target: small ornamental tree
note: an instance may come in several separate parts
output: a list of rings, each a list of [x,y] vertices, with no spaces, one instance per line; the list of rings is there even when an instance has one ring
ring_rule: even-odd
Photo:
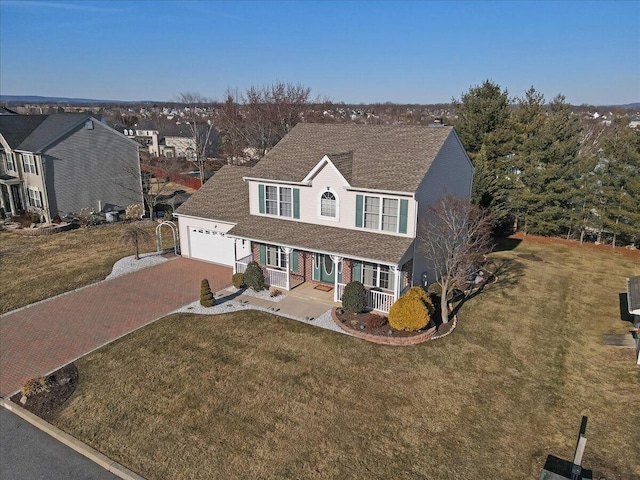
[[[211,307],[215,305],[215,300],[208,281],[206,278],[201,281],[200,298],[200,304],[205,307]]]
[[[151,235],[148,231],[141,227],[137,225],[129,225],[125,230],[122,235],[120,239],[120,244],[127,246],[133,246],[135,250],[135,259],[138,260],[140,259],[139,254],[139,247],[141,243],[148,243],[151,239]]]
[[[413,287],[404,295],[397,300],[391,307],[388,317],[389,324],[397,330],[414,331],[420,330],[427,326],[431,318],[434,309],[428,294],[421,287]]]
[[[352,281],[345,286],[342,298],[342,302],[344,310],[351,313],[360,313],[364,312],[367,306],[367,293],[365,288],[361,282],[356,281]]]
[[[260,266],[257,262],[253,261],[249,262],[244,273],[244,284],[255,291],[260,291],[266,289],[265,282],[266,284],[264,274]]]

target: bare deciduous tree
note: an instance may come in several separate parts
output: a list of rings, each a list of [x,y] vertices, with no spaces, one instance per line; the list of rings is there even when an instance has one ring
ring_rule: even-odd
[[[309,105],[309,100],[311,89],[300,84],[278,82],[260,87],[252,86],[248,89],[243,97],[247,113],[246,124],[246,136],[249,141],[250,146],[254,147],[258,156],[261,157],[293,128],[301,119],[302,115]]]
[[[234,160],[242,156],[244,149],[248,144],[245,128],[245,123],[240,106],[241,97],[237,90],[226,89],[225,97],[225,101],[220,110],[220,125],[222,144],[222,150],[228,159]]]
[[[427,208],[426,220],[422,226],[420,250],[432,264],[438,277],[442,291],[441,304],[441,313],[443,322],[448,324],[449,318],[448,299],[453,293],[455,289],[463,289],[470,274],[477,270],[478,266],[491,248],[491,221],[484,211],[475,206],[470,204],[468,199],[462,199],[451,196],[445,196],[434,205]]]
[[[207,104],[211,104],[212,100],[197,93],[193,92],[187,92],[179,94],[179,102],[188,106],[189,110],[187,115],[189,129],[193,142],[193,151],[188,159],[191,162],[198,168],[202,185],[204,182],[204,171],[207,160],[207,150],[211,141],[213,132],[213,122],[200,113],[206,108]]]

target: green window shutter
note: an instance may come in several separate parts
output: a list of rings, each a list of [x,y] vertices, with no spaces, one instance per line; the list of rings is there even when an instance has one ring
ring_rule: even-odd
[[[362,282],[362,262],[358,261],[353,261],[353,270],[352,281],[357,281]]]
[[[401,199],[400,202],[399,228],[399,233],[407,234],[408,205],[408,199]]]
[[[259,213],[264,214],[265,212],[265,187],[262,183],[258,185],[259,193]]]
[[[300,212],[299,189],[295,188],[293,190],[293,218],[295,219],[299,219],[300,217]]]
[[[363,225],[363,195],[356,195],[356,216],[355,223],[356,227],[362,227]]]
[[[343,274],[344,264],[344,260],[343,260],[338,264],[340,267],[338,273],[338,283],[343,283]]]
[[[264,244],[260,244],[259,247],[259,263],[262,265],[266,264],[266,247]]]
[[[296,250],[292,250],[291,255],[291,271],[296,272],[298,271],[298,253]]]

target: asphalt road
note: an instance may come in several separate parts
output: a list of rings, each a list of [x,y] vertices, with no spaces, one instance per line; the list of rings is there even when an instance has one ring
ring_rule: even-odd
[[[7,480],[111,480],[119,478],[93,462],[35,427],[5,408],[0,407],[0,479]]]

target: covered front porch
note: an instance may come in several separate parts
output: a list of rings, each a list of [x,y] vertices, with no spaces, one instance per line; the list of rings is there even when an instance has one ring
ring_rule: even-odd
[[[253,254],[235,261],[234,272],[244,272],[248,263],[254,260],[258,262],[263,270],[266,282],[269,286],[292,292],[294,296],[300,295],[313,299],[332,302],[337,304],[341,301],[345,285],[354,280],[362,282],[367,290],[368,307],[379,312],[388,313],[392,305],[404,289],[408,287],[410,280],[408,264],[403,268],[397,264],[376,263],[329,253],[298,250],[290,247],[252,242]]]

